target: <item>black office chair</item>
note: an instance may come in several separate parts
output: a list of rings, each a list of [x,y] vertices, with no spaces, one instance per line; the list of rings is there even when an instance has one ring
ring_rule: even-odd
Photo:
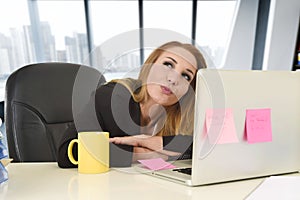
[[[74,97],[85,96],[98,86],[87,88],[86,87],[94,84],[96,80],[98,85],[105,82],[105,78],[95,69],[77,64],[63,63],[44,63],[28,65],[23,67],[11,74],[7,81],[6,86],[5,118],[6,130],[9,153],[10,157],[16,162],[23,162],[32,161],[43,162],[56,161],[56,156],[59,142],[61,135],[74,121],[72,109],[74,111]],[[73,85],[76,85],[76,94],[73,93]],[[80,99],[81,105],[80,106],[84,107],[84,103]],[[83,95],[78,94],[81,90]]]

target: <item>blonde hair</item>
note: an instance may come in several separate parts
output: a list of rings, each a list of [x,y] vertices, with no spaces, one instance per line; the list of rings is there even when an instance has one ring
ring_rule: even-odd
[[[166,51],[170,48],[175,47],[179,47],[184,49],[190,52],[195,58],[197,62],[197,70],[202,68],[206,68],[206,64],[205,60],[203,56],[197,48],[190,44],[186,43],[181,43],[176,41],[172,41],[162,45],[153,51],[142,66],[139,76],[137,80],[129,78],[124,79],[112,80],[113,82],[117,82],[123,84],[127,88],[128,88],[132,95],[134,100],[139,103],[148,100],[149,96],[146,86],[146,82],[151,68],[161,54]],[[196,84],[196,75],[191,83],[189,88],[187,92],[178,102],[173,105],[166,107],[166,112],[167,114],[165,123],[160,131],[157,135],[166,136],[176,135],[180,134],[185,135],[190,135],[193,133],[194,115],[194,101],[195,97],[194,92]]]

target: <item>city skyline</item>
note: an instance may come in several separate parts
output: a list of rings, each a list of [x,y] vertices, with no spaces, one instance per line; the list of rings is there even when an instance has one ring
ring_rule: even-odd
[[[52,32],[50,24],[47,22],[40,22],[40,30],[39,34],[41,39],[40,44],[35,44],[32,38],[33,36],[30,25],[23,25],[21,30],[14,28],[10,28],[10,35],[8,36],[0,32],[0,74],[9,74],[20,67],[28,63],[52,61],[69,62],[84,64],[89,64],[89,56],[87,40],[87,35],[84,33],[80,33],[74,32],[72,37],[70,36],[64,36],[64,42],[65,50],[57,50],[55,36]],[[130,59],[119,56],[120,58],[116,59],[119,66],[122,66],[118,69],[124,72],[126,66],[130,68],[131,64],[135,67],[139,61],[139,55],[129,55]],[[94,58],[95,66],[97,66],[100,58]],[[110,66],[115,69],[117,68],[116,63]],[[36,54],[36,48],[39,48],[39,52]],[[121,62],[126,60],[126,62]]]

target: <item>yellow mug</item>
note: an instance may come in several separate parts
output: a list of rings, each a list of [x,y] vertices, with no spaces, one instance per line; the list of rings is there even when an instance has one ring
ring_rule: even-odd
[[[74,139],[69,143],[68,148],[68,156],[70,160],[73,164],[78,165],[78,169],[79,173],[92,174],[107,172],[109,169],[109,132],[78,132],[78,139]],[[76,142],[78,145],[78,161],[75,160],[72,151],[73,147]]]

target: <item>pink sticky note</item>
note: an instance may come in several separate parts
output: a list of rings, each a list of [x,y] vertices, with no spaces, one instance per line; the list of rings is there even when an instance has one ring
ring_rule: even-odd
[[[158,170],[171,169],[175,168],[175,166],[165,161],[161,158],[157,158],[153,159],[139,160],[137,161],[139,162],[146,167],[151,170]]]
[[[249,109],[247,110],[246,111],[246,138],[248,142],[249,143],[268,142],[272,141],[271,117],[271,109]]]
[[[236,143],[238,142],[238,138],[237,138],[232,109],[228,108],[226,109],[207,109],[206,114],[204,129],[204,134],[207,134],[209,139],[210,143],[222,144],[227,143]]]

